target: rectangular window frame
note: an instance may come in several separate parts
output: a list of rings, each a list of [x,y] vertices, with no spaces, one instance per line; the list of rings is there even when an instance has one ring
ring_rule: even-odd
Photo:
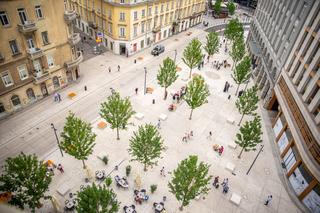
[[[51,43],[50,42],[48,36],[48,31],[43,31],[42,33],[41,31],[41,36],[43,44],[43,45],[47,45]]]
[[[1,24],[3,27],[7,27],[10,26],[10,21],[8,15],[7,15],[6,11],[0,11],[0,20]],[[5,22],[6,20],[7,24]]]
[[[8,71],[1,72],[1,78],[3,83],[5,87],[9,87],[13,85],[14,85],[14,83],[9,71],[7,70]],[[9,80],[10,80],[10,82],[8,85],[4,79],[4,75],[7,75]]]
[[[10,40],[9,43],[10,48],[12,53],[12,55],[16,55],[20,54],[20,50],[17,43],[16,39],[12,39],[14,40]],[[11,43],[14,44],[15,44],[16,50],[15,52],[14,49],[12,47]],[[15,43],[12,43],[13,42]]]
[[[20,79],[23,80],[28,79],[29,77],[29,76],[26,64],[24,64],[17,67],[17,68],[19,75]]]
[[[36,5],[35,7],[35,11],[37,19],[40,20],[38,19],[43,19],[44,18],[42,10],[41,5]]]

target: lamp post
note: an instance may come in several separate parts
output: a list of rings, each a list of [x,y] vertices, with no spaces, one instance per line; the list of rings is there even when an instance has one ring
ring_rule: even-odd
[[[175,50],[174,63],[176,63],[177,50],[175,48],[174,52]]]
[[[148,68],[144,67],[145,76],[144,79],[144,95],[145,95],[147,91],[145,90],[147,90],[146,85],[146,81],[147,69]]]
[[[264,145],[261,145],[260,149],[255,158],[247,172],[246,175],[248,175],[250,171],[257,159],[260,154],[263,150]]]
[[[55,124],[51,123],[51,126],[54,132],[58,146],[62,156],[63,158],[63,153],[61,149],[59,140],[56,132],[57,130],[54,125]]]

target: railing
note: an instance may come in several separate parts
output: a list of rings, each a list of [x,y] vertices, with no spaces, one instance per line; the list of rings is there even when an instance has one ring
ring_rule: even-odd
[[[32,32],[38,29],[37,28],[37,27],[35,22],[30,20],[26,21],[25,20],[24,24],[18,24],[18,30],[23,33],[27,33]]]
[[[75,11],[76,10],[73,10],[69,11],[65,11],[64,14],[64,18],[67,23],[69,23],[76,19],[77,15]]]
[[[82,61],[83,60],[83,56],[81,51],[78,51],[77,54],[77,58],[74,59],[68,62],[65,62],[65,67],[68,69],[70,69],[74,67],[79,65]]]
[[[68,38],[68,42],[71,44],[69,45],[74,45],[78,44],[81,40],[80,33],[75,33],[71,34]]]
[[[48,70],[46,70],[41,72],[35,73],[33,73],[33,75],[34,83],[38,84],[43,82],[49,79],[49,74]]]
[[[43,56],[43,51],[39,48],[33,48],[28,50],[27,49],[28,57],[32,60],[39,58]]]

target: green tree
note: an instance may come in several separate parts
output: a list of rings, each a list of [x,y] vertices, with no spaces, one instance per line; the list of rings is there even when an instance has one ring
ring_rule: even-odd
[[[221,11],[221,0],[216,0],[215,4],[214,5],[214,10],[215,14],[219,15]]]
[[[183,210],[183,207],[188,205],[192,199],[202,194],[207,194],[210,189],[209,184],[212,176],[208,175],[209,165],[202,162],[198,163],[198,157],[194,155],[190,155],[187,159],[182,160],[178,166],[173,172],[172,180],[168,185],[170,192],[174,194],[177,200],[181,202],[180,210]]]
[[[77,193],[77,198],[78,204],[76,208],[78,213],[110,213],[114,213],[118,212],[120,203],[117,200],[116,194],[114,193],[112,189],[107,189],[104,185],[103,187],[99,186],[97,187],[93,182],[92,186],[87,187],[83,190]]]
[[[176,71],[176,65],[173,60],[168,57],[163,61],[163,65],[161,66],[160,64],[160,69],[157,76],[158,84],[165,89],[164,96],[164,100],[166,100],[167,94],[167,88],[175,82],[178,77],[178,75]]]
[[[156,127],[150,124],[147,124],[143,126],[139,126],[138,131],[133,133],[134,134],[130,140],[130,147],[128,150],[132,158],[131,160],[133,161],[137,161],[143,164],[144,166],[144,170],[146,171],[148,166],[152,166],[157,164],[157,158],[161,157],[161,152],[164,150],[163,141]]]
[[[207,40],[206,46],[204,48],[206,52],[207,52],[209,56],[211,56],[219,51],[219,40],[218,33],[214,32],[210,32],[207,36],[206,38]]]
[[[123,130],[127,128],[128,122],[131,117],[135,112],[133,111],[131,103],[128,97],[121,99],[120,95],[117,91],[110,96],[108,97],[106,102],[101,103],[100,116],[103,118],[109,123],[111,124],[111,129],[116,129],[117,133],[117,140],[120,140],[119,133],[119,129]]]
[[[203,77],[199,75],[192,78],[192,79],[188,84],[186,89],[186,93],[183,97],[183,98],[189,106],[191,109],[189,120],[191,120],[193,111],[195,108],[199,107],[205,103],[209,102],[208,101],[207,99],[210,94],[208,85],[206,84],[204,79]]]
[[[239,61],[244,57],[245,53],[245,45],[242,37],[238,37],[240,38],[236,38],[232,44],[232,48],[230,54],[231,57],[234,63],[233,62],[232,71],[235,65],[236,66]]]
[[[9,204],[16,206],[22,209],[26,207],[30,208],[32,212],[35,212],[35,209],[41,206],[40,199],[48,199],[51,197],[44,194],[48,191],[49,185],[52,179],[51,175],[47,175],[47,168],[42,162],[38,160],[37,156],[33,155],[26,155],[22,153],[17,156],[13,158],[10,157],[6,159],[0,179],[0,192],[9,192],[12,196]]]
[[[66,122],[64,126],[63,131],[61,134],[62,139],[61,144],[61,148],[67,153],[77,159],[82,161],[84,170],[86,168],[85,161],[92,152],[95,145],[96,134],[92,130],[91,124],[84,121],[79,118],[75,117],[75,113],[70,112],[66,119]]]
[[[237,100],[236,102],[236,106],[239,112],[242,116],[239,122],[238,126],[240,125],[244,115],[256,115],[255,111],[258,107],[257,102],[258,104],[259,99],[257,95],[257,90],[258,90],[256,86],[246,90]]]
[[[236,93],[235,94],[237,95],[240,84],[241,84],[245,82],[250,79],[251,73],[251,60],[249,56],[245,56],[241,62],[237,65],[233,72],[232,77],[237,85]]]
[[[182,59],[185,64],[190,68],[189,78],[191,78],[192,74],[192,69],[198,66],[202,60],[202,59],[201,42],[197,39],[193,39],[184,50]]]
[[[244,31],[243,26],[239,21],[238,19],[233,19],[229,21],[226,27],[224,34],[226,38],[232,41],[234,41],[236,38],[241,37],[243,38],[243,35]]]
[[[234,3],[231,1],[232,2],[228,2],[227,7],[230,14],[233,15],[235,11],[236,7]]]
[[[262,142],[262,138],[261,137],[262,133],[261,126],[261,120],[259,116],[255,116],[253,120],[251,121],[246,121],[243,126],[240,127],[239,133],[236,134],[236,138],[235,143],[239,145],[242,148],[240,154],[239,152],[238,158],[241,158],[243,151],[247,152],[251,150],[256,150],[256,145]]]

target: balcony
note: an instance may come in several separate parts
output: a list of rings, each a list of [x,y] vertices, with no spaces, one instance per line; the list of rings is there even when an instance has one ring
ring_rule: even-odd
[[[70,23],[77,18],[77,14],[76,14],[75,10],[71,10],[69,11],[65,11],[64,13],[64,17],[65,21],[69,24]]]
[[[49,73],[46,69],[45,71],[36,73],[34,71],[33,76],[33,81],[35,84],[39,84],[49,79],[50,78]]]
[[[43,51],[39,48],[32,48],[28,50],[27,49],[28,57],[29,59],[34,60],[43,56],[44,55]]]
[[[98,27],[96,23],[92,21],[90,21],[88,22],[89,26],[90,27],[94,29],[97,29]]]
[[[73,46],[77,44],[81,41],[80,33],[75,33],[71,34],[68,38],[68,40],[69,44]]]
[[[157,26],[153,28],[152,31],[153,33],[157,33],[157,32],[161,31],[161,26]]]
[[[66,62],[65,61],[65,66],[67,70],[69,70],[77,66],[82,62],[83,58],[82,52],[80,51],[78,51],[77,54],[77,58],[70,60],[72,61]]]
[[[25,34],[33,32],[37,30],[37,27],[35,22],[33,21],[27,20],[29,21],[25,21],[24,24],[18,24],[18,30],[23,33]]]

